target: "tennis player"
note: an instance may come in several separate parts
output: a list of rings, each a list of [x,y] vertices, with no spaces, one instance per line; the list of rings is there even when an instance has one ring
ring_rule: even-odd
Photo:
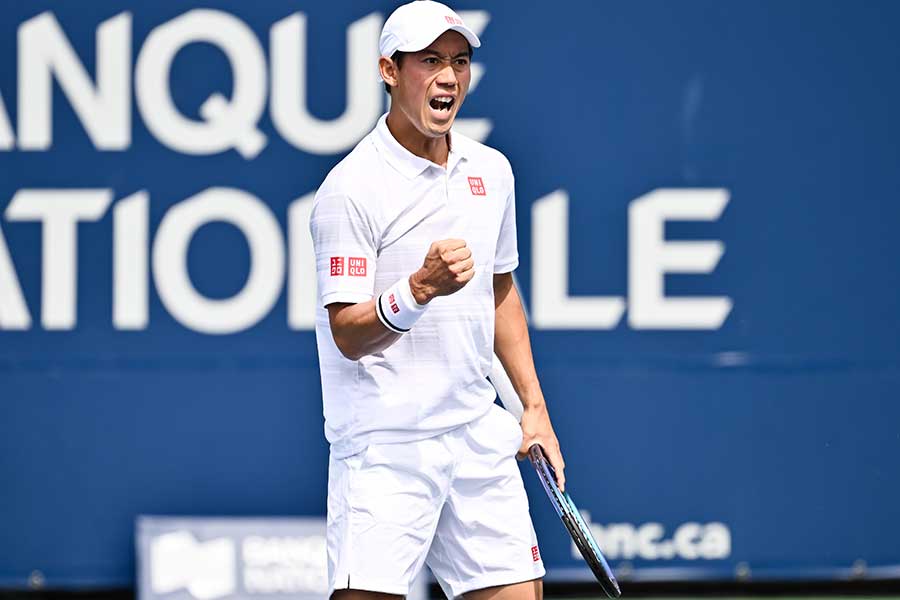
[[[399,7],[386,21],[380,40],[379,71],[391,96],[391,108],[375,127],[329,174],[316,194],[310,225],[316,254],[320,304],[316,323],[327,437],[330,443],[327,546],[331,598],[344,599],[401,598],[426,562],[449,598],[541,599],[544,570],[515,456],[540,442],[563,485],[563,461],[534,368],[526,321],[511,274],[518,264],[513,173],[503,154],[450,130],[470,86],[472,49],[481,43],[456,12],[437,2],[420,0]],[[496,351],[525,407],[521,423],[494,403],[495,392],[487,378]]]

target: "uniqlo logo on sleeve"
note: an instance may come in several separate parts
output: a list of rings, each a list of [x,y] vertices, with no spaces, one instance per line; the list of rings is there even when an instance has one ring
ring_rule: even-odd
[[[388,299],[392,312],[396,314],[400,310],[398,305],[396,302],[395,296],[394,294],[390,294],[388,298]]]
[[[344,257],[330,257],[330,276],[342,276],[344,273]]]
[[[541,560],[541,559],[538,546],[534,545],[536,546],[532,546],[531,550],[532,554],[533,562],[537,562]]]
[[[485,188],[481,177],[468,177],[468,181],[470,186],[471,193],[474,195],[485,196],[486,194]]]
[[[367,275],[367,259],[364,257],[348,257],[348,276],[363,277]]]

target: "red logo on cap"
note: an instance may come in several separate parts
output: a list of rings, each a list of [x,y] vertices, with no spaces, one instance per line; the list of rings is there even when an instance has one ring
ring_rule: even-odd
[[[449,24],[454,25],[464,25],[463,21],[461,19],[451,15],[447,15],[446,14],[445,19]]]
[[[468,177],[468,181],[470,186],[471,192],[473,195],[484,196],[487,194],[481,177]]]
[[[539,551],[538,546],[532,546],[531,550],[534,563],[535,562],[537,562],[541,560],[540,554]]]
[[[330,276],[342,276],[344,273],[344,257],[330,257]]]
[[[364,277],[367,273],[367,259],[364,257],[348,257],[348,275],[358,277]]]

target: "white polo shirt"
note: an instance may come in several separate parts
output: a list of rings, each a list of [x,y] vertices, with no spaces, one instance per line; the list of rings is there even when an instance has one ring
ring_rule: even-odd
[[[400,442],[434,436],[475,420],[489,409],[496,395],[488,379],[493,357],[494,315],[493,274],[512,271],[518,265],[513,174],[508,160],[499,152],[453,131],[447,169],[409,152],[391,135],[383,115],[376,126],[329,174],[316,194],[310,225],[316,256],[319,300],[316,327],[325,416],[325,432],[335,458],[350,456],[372,443]],[[475,261],[475,277],[455,294],[434,298],[424,314],[407,334],[383,351],[352,362],[343,356],[334,343],[325,306],[332,303],[358,303],[367,301],[420,268],[432,242],[452,238],[465,239]]]

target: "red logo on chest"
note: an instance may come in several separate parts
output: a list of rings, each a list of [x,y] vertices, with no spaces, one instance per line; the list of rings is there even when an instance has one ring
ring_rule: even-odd
[[[348,275],[359,277],[363,277],[367,275],[367,259],[364,257],[348,257]]]
[[[485,196],[486,194],[485,188],[481,177],[468,177],[468,181],[470,186],[471,193],[474,195]]]
[[[344,273],[344,257],[330,257],[330,276],[342,276]]]
[[[538,546],[532,546],[531,550],[534,563],[535,562],[537,562],[541,560],[540,554],[539,551]]]

